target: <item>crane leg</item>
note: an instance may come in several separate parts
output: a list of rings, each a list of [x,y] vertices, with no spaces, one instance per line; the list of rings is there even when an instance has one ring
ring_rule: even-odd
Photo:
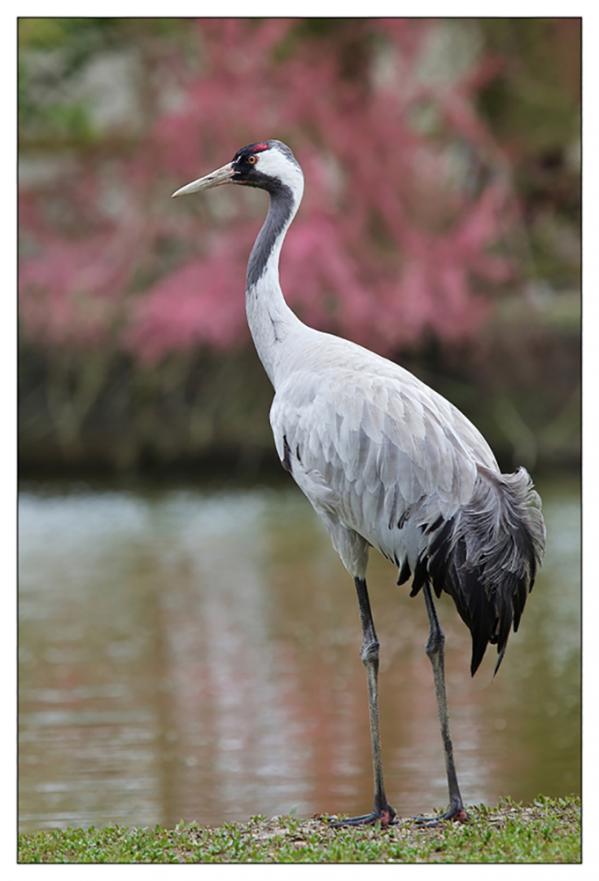
[[[426,652],[432,664],[442,738],[444,747],[449,794],[449,807],[444,813],[437,817],[419,817],[415,818],[419,825],[434,826],[444,820],[452,819],[463,822],[468,821],[468,815],[464,807],[458,783],[454,760],[452,743],[449,731],[449,723],[445,683],[444,662],[444,646],[445,638],[439,623],[429,584],[425,582],[423,589],[430,627],[429,636],[426,647]]]
[[[368,680],[369,711],[374,779],[374,810],[367,814],[335,821],[330,824],[337,827],[344,826],[366,825],[380,822],[383,829],[393,823],[397,812],[388,804],[384,789],[381,752],[378,705],[378,686],[379,644],[374,625],[365,579],[355,578],[362,629],[362,637],[361,658],[366,668]]]

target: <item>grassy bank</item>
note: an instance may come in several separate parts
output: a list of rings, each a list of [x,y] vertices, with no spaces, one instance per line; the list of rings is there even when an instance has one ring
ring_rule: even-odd
[[[43,351],[23,339],[19,353],[19,449],[21,473],[32,475],[94,471],[105,474],[179,472],[187,475],[222,470],[237,477],[254,477],[265,468],[279,471],[268,417],[273,390],[251,344],[224,354],[201,350],[173,355],[159,364],[144,364],[109,347],[96,352],[65,348]],[[395,358],[463,411],[490,443],[505,471],[522,464],[537,473],[539,468],[577,468],[580,460],[580,368],[579,297],[575,294],[557,298],[564,312],[548,310],[532,315],[522,303],[505,303],[474,345],[448,348],[430,341],[417,350],[396,352]]]
[[[504,800],[494,808],[480,806],[469,809],[472,820],[466,824],[447,823],[437,828],[418,828],[411,819],[404,819],[385,832],[377,828],[332,829],[321,819],[304,820],[293,817],[265,818],[255,817],[245,824],[230,823],[214,829],[193,823],[180,823],[173,829],[112,826],[100,829],[68,829],[29,833],[19,836],[19,863],[93,863],[106,862],[135,863],[258,862],[469,862],[578,863],[581,858],[580,823],[580,800],[576,798],[547,799],[543,797],[526,806]]]

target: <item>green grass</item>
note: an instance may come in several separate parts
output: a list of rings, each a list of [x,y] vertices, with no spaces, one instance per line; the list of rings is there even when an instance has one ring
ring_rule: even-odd
[[[274,818],[255,817],[243,824],[229,823],[217,828],[204,827],[194,823],[180,823],[173,829],[112,826],[104,828],[68,829],[26,833],[19,836],[19,863],[102,863],[315,862],[393,862],[580,863],[580,801],[577,797],[552,799],[541,797],[528,806],[505,801],[493,808],[481,806],[469,808],[471,821],[465,824],[447,823],[433,829],[419,828],[408,818],[384,832],[380,827],[332,829],[322,819]]]

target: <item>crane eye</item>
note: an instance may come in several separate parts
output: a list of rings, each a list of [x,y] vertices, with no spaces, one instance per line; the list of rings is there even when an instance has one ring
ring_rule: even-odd
[[[257,163],[257,156],[252,154],[253,155],[248,156],[247,161],[249,164],[254,165]]]

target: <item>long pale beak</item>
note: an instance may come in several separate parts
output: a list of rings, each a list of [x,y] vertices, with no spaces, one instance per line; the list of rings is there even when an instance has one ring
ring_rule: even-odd
[[[180,188],[172,194],[172,198],[180,196],[194,193],[231,182],[233,176],[235,172],[232,163],[228,163],[215,171]]]

